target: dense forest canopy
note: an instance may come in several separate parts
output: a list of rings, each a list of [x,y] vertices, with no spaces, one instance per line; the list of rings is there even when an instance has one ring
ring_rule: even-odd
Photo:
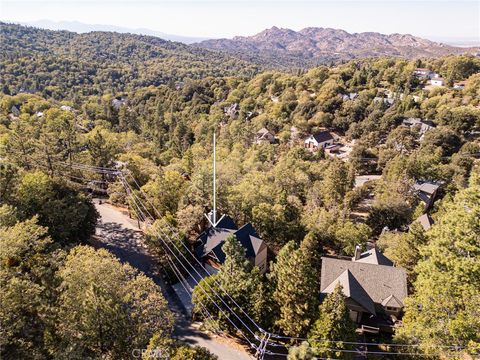
[[[94,32],[86,34],[78,34],[66,31],[51,31],[4,23],[0,23],[0,40],[2,44],[1,65],[1,86],[13,94],[19,91],[40,92],[45,96],[51,96],[58,99],[86,95],[98,95],[107,92],[129,90],[150,85],[173,84],[187,78],[201,78],[208,76],[252,75],[258,71],[259,67],[218,52],[188,46],[181,43],[166,41],[155,37],[138,35],[103,32]]]
[[[0,321],[14,330],[0,334],[2,350],[10,358],[21,358],[35,348],[37,358],[108,355],[119,359],[133,347],[161,344],[179,359],[189,351],[199,356],[202,350],[179,347],[169,339],[172,323],[164,298],[152,282],[105,251],[91,249],[84,244],[93,231],[98,214],[83,190],[86,184],[93,193],[108,194],[110,203],[133,208],[122,183],[107,174],[94,174],[71,164],[80,163],[101,168],[122,167],[131,173],[143,191],[136,192],[157,216],[179,230],[182,243],[190,247],[206,225],[204,214],[212,207],[212,134],[217,133],[217,183],[219,212],[231,216],[240,226],[250,221],[271,251],[270,274],[262,275],[245,260],[245,254],[234,238],[225,242],[228,269],[202,281],[212,288],[216,282],[228,289],[262,326],[286,335],[308,337],[317,355],[338,356],[326,347],[329,340],[351,341],[355,334],[339,287],[320,305],[318,295],[321,254],[352,256],[356,246],[373,242],[407,272],[410,296],[406,305],[405,326],[394,338],[397,342],[421,345],[421,351],[437,356],[441,342],[462,344],[471,354],[478,348],[480,328],[478,323],[479,253],[478,235],[480,127],[480,58],[471,56],[448,56],[437,59],[362,59],[295,72],[267,71],[225,55],[144,36],[108,33],[72,34],[1,24],[2,51],[0,102],[0,282],[7,295],[1,298]],[[333,157],[325,151],[312,152],[304,147],[304,138],[327,129],[350,150],[348,158]],[[437,201],[428,210],[435,223],[429,231],[419,227],[415,221],[427,210],[413,189],[417,182],[441,183]],[[418,67],[430,69],[444,77],[445,86],[433,87],[413,73]],[[99,323],[94,311],[99,309],[108,329],[117,336],[97,334]],[[440,302],[441,290],[432,301],[427,290],[447,287],[450,283],[447,302]],[[257,132],[264,127],[276,137],[272,143],[257,141]],[[428,131],[404,123],[410,117],[428,121]],[[218,325],[233,333],[232,327],[210,302],[211,311],[218,314]],[[68,317],[83,293],[89,294],[78,310],[80,319]],[[361,184],[355,183],[359,175],[380,175],[379,179]],[[465,284],[458,286],[442,276],[446,269]],[[151,250],[164,260],[158,242],[147,238]],[[194,299],[208,303],[205,293],[196,289]],[[27,291],[35,301],[25,304],[20,294]],[[307,343],[291,353],[311,353]],[[153,307],[164,309],[161,319],[154,316]],[[95,298],[108,305],[96,307]],[[453,86],[462,80],[463,88]]]

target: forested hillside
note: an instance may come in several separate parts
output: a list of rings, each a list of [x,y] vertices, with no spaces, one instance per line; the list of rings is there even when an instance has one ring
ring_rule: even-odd
[[[251,75],[258,71],[258,67],[219,52],[190,47],[181,43],[166,41],[156,37],[108,32],[95,32],[84,34],[77,34],[72,32],[44,30],[12,24],[0,23],[0,40],[2,47],[0,72],[1,84],[5,91],[15,93],[21,90],[29,92],[39,92],[46,96],[52,96],[58,99],[68,97],[73,98],[77,96],[102,94],[107,91],[122,91],[151,85],[172,84],[187,78],[201,78],[207,76]]]
[[[299,351],[323,357],[348,358],[355,349],[349,342],[356,337],[340,286],[320,304],[321,257],[325,255],[351,259],[357,246],[375,245],[399,267],[405,268],[408,288],[403,325],[387,341],[411,346],[416,355],[437,358],[464,353],[474,357],[480,344],[479,299],[480,130],[480,59],[472,56],[449,56],[438,59],[408,60],[386,58],[353,60],[344,64],[317,67],[294,74],[275,71],[257,73],[250,65],[206,51],[196,55],[188,47],[147,37],[100,33],[78,35],[66,32],[50,32],[2,24],[2,33],[6,46],[2,54],[0,110],[0,282],[7,296],[0,297],[0,344],[3,358],[28,358],[34,350],[37,358],[127,358],[133,347],[162,346],[176,358],[209,358],[197,348],[182,347],[171,341],[172,318],[160,291],[151,281],[105,251],[91,249],[86,243],[98,217],[87,194],[106,195],[111,203],[131,210],[132,216],[140,217],[126,188],[140,186],[134,193],[150,213],[179,232],[178,242],[190,250],[206,225],[204,214],[212,208],[212,135],[217,133],[217,203],[220,214],[228,214],[239,226],[251,222],[269,249],[269,273],[262,274],[248,262],[238,241],[229,237],[224,246],[226,257],[224,267],[215,275],[201,281],[210,290],[227,289],[231,296],[260,326],[286,336],[309,338],[309,343],[292,350],[291,359]],[[241,326],[237,318],[225,316],[198,285],[194,291],[194,316],[202,319],[201,305],[215,316],[214,326],[240,338],[232,323]],[[305,138],[329,130],[348,152],[342,158],[324,148],[314,151],[305,147]],[[167,272],[169,264],[160,242],[151,235],[147,244]],[[416,186],[428,183],[439,185],[434,200],[427,205]],[[444,86],[432,86],[431,81],[415,74],[417,68],[427,68],[443,77]],[[274,135],[273,141],[259,141],[258,131],[264,128]],[[121,169],[133,175],[125,180],[114,176],[111,169]],[[426,214],[432,221],[431,227],[420,226],[418,219]],[[329,341],[338,341],[337,350],[328,347]],[[360,183],[362,175],[376,179]]]

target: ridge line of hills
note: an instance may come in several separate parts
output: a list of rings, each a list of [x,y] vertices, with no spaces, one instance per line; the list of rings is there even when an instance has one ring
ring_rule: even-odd
[[[243,59],[257,63],[273,63],[280,67],[309,67],[323,63],[334,61],[348,60],[365,57],[382,57],[382,56],[411,58],[428,57],[436,57],[478,52],[480,48],[468,48],[451,46],[407,34],[400,34],[396,33],[388,35],[375,32],[350,33],[344,30],[328,28],[308,27],[298,31],[274,26],[252,36],[237,36],[231,39],[211,39],[194,44],[203,48],[224,51]]]

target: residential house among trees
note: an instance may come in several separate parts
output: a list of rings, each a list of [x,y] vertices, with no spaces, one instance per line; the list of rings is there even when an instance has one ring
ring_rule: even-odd
[[[402,125],[412,128],[419,126],[419,131],[422,135],[423,134],[429,130],[430,130],[436,127],[435,126],[433,122],[428,120],[423,120],[419,118],[408,118],[403,120]]]
[[[435,77],[437,78],[432,78],[430,81],[431,85],[433,86],[437,86],[441,87],[444,86],[445,81],[444,80],[444,79],[440,77]]]
[[[425,231],[428,231],[434,223],[432,219],[427,213],[423,214],[419,217],[417,219],[415,222],[417,222],[422,226]]]
[[[322,298],[333,292],[339,282],[342,286],[344,294],[347,298],[346,302],[349,310],[351,319],[357,323],[362,331],[377,333],[381,331],[391,333],[404,307],[404,300],[407,296],[407,278],[405,269],[394,266],[393,262],[375,248],[362,253],[358,246],[355,252],[355,256],[350,260],[322,257],[321,282],[320,292]]]
[[[391,98],[386,98],[378,96],[373,99],[374,104],[375,103],[383,103],[385,105],[390,106],[394,104],[395,100]]]
[[[216,227],[211,226],[198,237],[195,244],[195,252],[198,258],[207,264],[217,269],[221,267],[225,260],[225,254],[221,248],[228,236],[234,235],[243,247],[244,246],[246,258],[250,260],[254,265],[258,267],[261,273],[265,273],[267,269],[267,247],[263,240],[259,238],[257,232],[250,223],[248,223],[239,228],[229,216],[224,216],[219,222]]]
[[[463,90],[467,84],[467,81],[458,81],[460,82],[455,82],[453,85],[453,89],[459,90]]]
[[[436,197],[440,185],[432,182],[421,182],[417,181],[413,187],[414,191],[417,196],[425,205],[425,212],[432,207]]]
[[[304,143],[304,147],[311,150],[312,151],[316,151],[322,148],[326,148],[328,146],[332,145],[334,142],[334,137],[329,131],[325,130],[313,135],[311,135],[305,139]]]
[[[413,73],[416,76],[420,78],[430,78],[433,76],[433,72],[430,69],[426,68],[416,68]]]
[[[266,128],[261,128],[256,134],[255,139],[255,143],[258,144],[265,142],[272,144],[275,143],[275,138],[274,134],[267,130]]]

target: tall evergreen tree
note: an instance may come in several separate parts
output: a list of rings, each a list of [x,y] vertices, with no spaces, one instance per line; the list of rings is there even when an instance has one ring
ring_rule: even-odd
[[[345,302],[345,297],[342,292],[342,287],[339,283],[333,292],[326,297],[319,308],[319,316],[310,332],[308,337],[310,343],[314,349],[316,354],[323,357],[325,356],[342,357],[342,359],[350,358],[349,353],[344,353],[328,350],[332,348],[339,349],[352,349],[343,342],[355,341],[355,325],[350,318],[348,309]],[[335,340],[335,343],[330,342]]]
[[[279,310],[280,317],[276,323],[285,334],[291,336],[301,336],[305,334],[311,325],[312,320],[315,318],[319,288],[318,285],[318,279],[311,264],[304,255],[301,249],[297,249],[294,242],[290,241],[282,249],[279,253],[276,262],[273,266],[271,275],[276,285],[273,295],[273,298]]]
[[[478,351],[480,344],[480,186],[472,181],[472,185],[458,193],[452,201],[448,201],[444,204],[437,222],[427,234],[428,244],[421,249],[422,259],[415,268],[418,277],[414,283],[415,293],[406,301],[405,314],[403,321],[403,327],[399,329],[398,338],[403,341],[419,343],[425,352],[435,354],[446,344],[467,346],[471,352]]]

